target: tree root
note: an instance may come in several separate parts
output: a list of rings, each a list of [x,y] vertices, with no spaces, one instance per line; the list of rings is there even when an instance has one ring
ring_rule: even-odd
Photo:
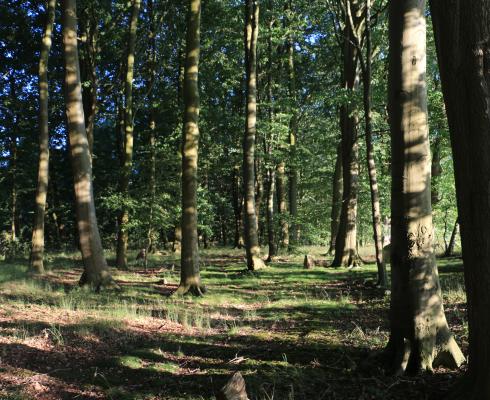
[[[203,297],[206,292],[207,291],[205,287],[200,285],[186,285],[182,284],[171,294],[173,295],[182,296],[187,295],[191,295],[197,297]]]

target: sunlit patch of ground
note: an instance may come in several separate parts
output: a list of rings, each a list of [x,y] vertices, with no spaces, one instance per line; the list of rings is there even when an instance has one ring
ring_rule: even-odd
[[[106,291],[96,294],[77,288],[77,282],[81,272],[78,257],[64,254],[50,256],[50,272],[45,276],[32,281],[25,276],[26,259],[0,265],[0,399],[177,399],[210,400],[233,372],[239,370],[244,375],[251,400],[402,399],[441,398],[458,373],[440,370],[431,376],[415,378],[387,378],[374,356],[385,346],[388,336],[387,314],[389,298],[365,283],[375,279],[376,269],[370,265],[351,271],[321,267],[305,270],[301,265],[306,252],[326,262],[323,248],[300,249],[297,255],[280,257],[265,269],[255,273],[246,272],[242,252],[223,248],[204,251],[202,277],[208,291],[203,299],[168,297],[179,281],[178,259],[168,255],[152,255],[147,271],[134,261],[130,272],[113,272],[123,291]],[[460,260],[453,259],[439,263],[449,324],[461,345],[466,348],[465,300]]]

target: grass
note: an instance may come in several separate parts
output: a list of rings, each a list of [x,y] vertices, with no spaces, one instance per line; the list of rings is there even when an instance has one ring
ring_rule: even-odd
[[[120,292],[106,291],[97,294],[78,288],[76,284],[81,272],[77,254],[50,254],[49,271],[44,278],[26,279],[26,260],[0,264],[0,399],[35,399],[41,392],[44,399],[130,399],[213,400],[216,392],[234,371],[241,371],[246,381],[250,400],[289,399],[373,399],[426,398],[427,393],[437,396],[444,392],[451,375],[442,370],[428,378],[386,378],[377,362],[368,358],[384,347],[388,338],[387,313],[390,299],[363,284],[377,275],[375,265],[368,265],[352,271],[319,267],[309,270],[302,269],[302,257],[307,252],[320,256],[324,248],[298,249],[297,253],[254,273],[245,272],[242,252],[228,249],[212,249],[203,252],[202,278],[209,291],[201,298],[166,296],[179,282],[178,260],[173,256],[150,256],[148,273],[137,265],[130,271],[113,271],[114,277],[124,289]],[[465,299],[460,260],[439,261],[441,281],[448,320],[460,344],[466,348],[467,328],[464,312]],[[160,283],[164,277],[169,282],[165,286]]]

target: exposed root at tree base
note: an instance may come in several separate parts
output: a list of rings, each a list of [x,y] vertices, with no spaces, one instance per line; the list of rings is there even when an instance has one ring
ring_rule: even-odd
[[[206,293],[206,289],[204,286],[192,285],[180,285],[177,289],[173,294],[178,296],[191,295],[197,297],[202,297]]]

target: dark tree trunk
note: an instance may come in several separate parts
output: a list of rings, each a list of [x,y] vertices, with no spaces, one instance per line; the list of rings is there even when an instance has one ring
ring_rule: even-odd
[[[446,249],[443,257],[451,257],[454,255],[454,251],[456,239],[456,237],[458,233],[459,222],[459,218],[457,218],[454,224],[454,226],[451,235],[450,240]]]
[[[488,335],[490,328],[490,293],[489,289],[490,273],[488,266],[490,258],[490,210],[489,206],[490,188],[488,184],[490,177],[490,93],[490,46],[489,42],[490,32],[490,0],[449,1],[431,0],[431,7],[442,85],[450,131],[454,165],[467,301],[467,310],[469,334],[469,344],[468,369],[460,391],[453,393],[453,398],[462,399],[490,399],[490,343]]]
[[[450,367],[457,367],[465,360],[449,329],[443,307],[441,291],[433,246],[431,195],[430,150],[427,120],[426,49],[425,0],[404,0],[389,3],[389,46],[390,51],[389,78],[389,114],[392,143],[392,214],[391,218],[392,228],[391,256],[392,292],[390,311],[390,338],[387,349],[390,368],[397,373],[404,371],[414,374],[423,371],[430,371],[433,367],[441,364]]]
[[[232,183],[232,198],[234,214],[235,223],[234,230],[234,248],[240,249],[244,246],[243,235],[243,200],[241,194],[240,171],[239,166],[235,166],[233,170]]]
[[[339,222],[342,205],[342,187],[343,183],[342,172],[342,164],[341,143],[337,147],[337,154],[334,173],[332,183],[332,196],[331,219],[330,239],[330,243],[328,253],[329,255],[333,253],[335,249],[336,241],[337,236],[339,227]]]

